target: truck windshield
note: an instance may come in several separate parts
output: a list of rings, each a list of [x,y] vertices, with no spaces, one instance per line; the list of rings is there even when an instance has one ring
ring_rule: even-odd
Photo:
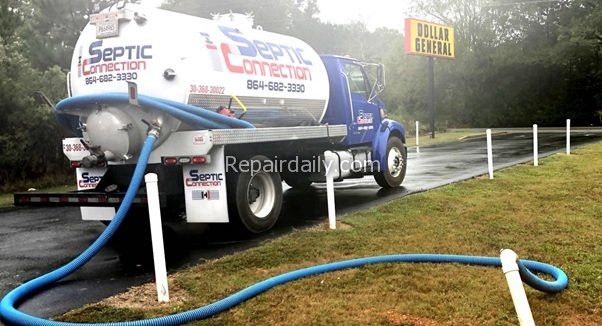
[[[344,70],[348,80],[351,93],[358,94],[363,96],[367,98],[369,94],[369,90],[362,67],[356,64],[349,63],[345,65]]]

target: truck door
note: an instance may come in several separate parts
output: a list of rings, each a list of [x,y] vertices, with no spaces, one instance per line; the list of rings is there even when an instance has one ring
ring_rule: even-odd
[[[371,86],[363,67],[359,64],[352,62],[344,63],[344,72],[347,78],[351,101],[351,123],[347,143],[352,144],[359,144],[372,142],[374,136],[378,125],[380,122],[380,108],[377,100],[370,102],[368,101],[371,94]]]

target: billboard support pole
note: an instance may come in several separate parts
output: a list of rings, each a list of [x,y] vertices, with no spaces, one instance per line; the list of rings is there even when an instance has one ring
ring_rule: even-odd
[[[429,56],[428,61],[428,101],[430,116],[430,120],[431,138],[435,139],[435,119],[436,115],[435,100],[435,92],[434,69],[434,58]]]

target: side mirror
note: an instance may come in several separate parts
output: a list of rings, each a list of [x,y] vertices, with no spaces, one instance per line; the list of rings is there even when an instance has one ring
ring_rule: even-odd
[[[377,70],[377,84],[378,84],[384,89],[386,85],[386,78],[385,69],[383,64],[379,64]]]

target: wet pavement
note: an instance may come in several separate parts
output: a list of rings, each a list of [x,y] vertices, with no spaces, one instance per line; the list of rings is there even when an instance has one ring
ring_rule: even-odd
[[[99,222],[81,222],[78,208],[61,208],[41,209],[20,209],[0,212],[0,291],[2,295],[22,282],[51,270],[67,262],[90,244],[105,227]],[[371,177],[347,181],[336,184],[336,194],[337,216],[377,205],[413,193],[419,192],[487,173],[485,140],[480,138],[420,149],[421,153],[417,155],[414,148],[409,148],[408,171],[402,188],[388,191],[379,188]],[[302,191],[290,189],[285,190],[282,216],[274,229],[264,235],[251,237],[238,235],[226,227],[220,226],[204,230],[189,230],[166,234],[167,248],[170,272],[204,261],[256,246],[266,240],[324,221],[326,217],[326,194],[324,185],[316,185],[311,189]],[[153,280],[152,264],[136,251],[120,250],[106,248],[99,255],[77,272],[50,289],[23,304],[22,309],[39,316],[50,317],[123,291],[129,287]],[[532,140],[530,134],[503,134],[493,136],[494,154],[494,165],[497,169],[532,160]],[[539,135],[541,157],[565,150],[565,139],[563,134],[553,133]],[[602,139],[599,134],[575,133],[572,137],[572,145],[576,146]]]

